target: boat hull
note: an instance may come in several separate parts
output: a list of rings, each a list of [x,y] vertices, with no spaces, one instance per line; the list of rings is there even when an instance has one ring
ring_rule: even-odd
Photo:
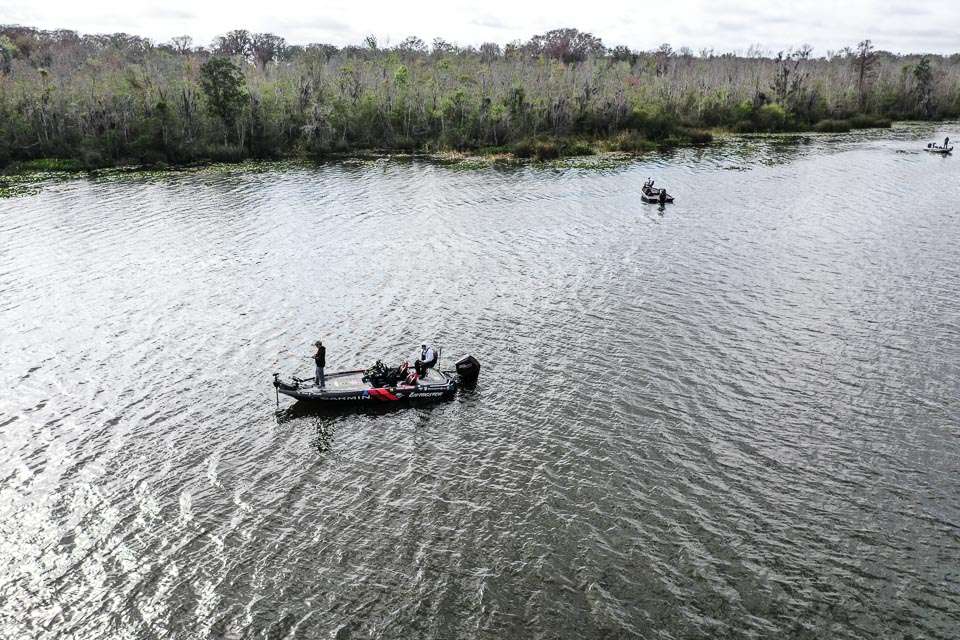
[[[649,195],[644,192],[641,196],[641,200],[646,203],[656,204],[660,203],[659,195]],[[675,197],[667,195],[664,200],[664,203],[673,203]]]
[[[355,402],[362,403],[371,402],[376,403],[421,400],[433,401],[451,398],[455,393],[456,387],[441,390],[429,389],[415,389],[407,390],[392,388],[382,388],[351,392],[314,392],[307,390],[278,386],[277,389],[279,393],[301,401],[327,403],[342,403]]]
[[[413,384],[400,384],[383,387],[374,387],[363,381],[363,370],[332,373],[325,377],[325,385],[321,387],[312,380],[305,380],[294,378],[287,380],[275,376],[274,383],[277,392],[300,401],[323,403],[388,403],[406,401],[434,401],[448,399],[454,395],[460,385],[460,380],[456,373],[430,370],[424,378]]]

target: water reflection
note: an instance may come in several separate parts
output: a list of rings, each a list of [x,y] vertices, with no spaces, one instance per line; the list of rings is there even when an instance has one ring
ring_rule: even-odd
[[[383,420],[388,420],[396,414],[404,412],[414,412],[420,420],[429,420],[436,403],[428,401],[417,402],[413,401],[386,403],[352,402],[334,403],[314,403],[302,401],[298,401],[274,412],[277,426],[292,429],[306,433],[313,432],[315,436],[310,443],[320,454],[330,450],[334,436],[340,425],[346,424],[351,425],[356,424],[358,420],[363,420],[376,429]],[[475,393],[468,390],[460,392],[469,396]],[[455,400],[448,400],[443,403],[455,402]]]

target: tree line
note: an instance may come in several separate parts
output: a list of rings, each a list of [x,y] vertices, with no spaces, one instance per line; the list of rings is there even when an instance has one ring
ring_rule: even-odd
[[[768,56],[754,49],[743,55],[661,47],[649,52],[606,46],[599,37],[573,29],[558,29],[504,46],[493,43],[463,47],[438,39],[429,45],[415,36],[389,47],[368,36],[362,44],[342,48],[327,44],[291,45],[275,34],[233,30],[200,47],[185,35],[160,44],[130,34],[82,35],[73,31],[0,26],[0,165],[44,158],[64,159],[82,167],[287,157],[317,157],[368,149],[406,151],[505,149],[523,155],[588,152],[596,145],[629,151],[709,139],[708,129],[762,132],[845,129],[888,124],[890,119],[931,119],[960,116],[960,55],[897,55],[875,49],[870,41],[815,58],[809,46]]]

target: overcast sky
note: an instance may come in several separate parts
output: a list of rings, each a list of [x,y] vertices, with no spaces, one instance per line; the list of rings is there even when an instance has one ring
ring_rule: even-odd
[[[382,44],[394,44],[412,34],[430,42],[437,36],[459,44],[479,44],[488,40],[502,44],[558,27],[571,26],[600,36],[608,46],[624,44],[636,49],[651,49],[666,41],[675,47],[743,52],[754,43],[771,52],[809,43],[817,56],[870,37],[879,49],[903,52],[960,53],[960,0],[674,0],[657,2],[621,0],[566,1],[482,0],[303,1],[277,0],[256,3],[225,0],[118,1],[114,0],[0,0],[0,23],[71,29],[85,33],[128,32],[163,42],[176,35],[191,35],[198,44],[208,44],[216,35],[233,28],[273,32],[292,43],[325,42],[340,45],[360,42],[366,34],[374,34]]]

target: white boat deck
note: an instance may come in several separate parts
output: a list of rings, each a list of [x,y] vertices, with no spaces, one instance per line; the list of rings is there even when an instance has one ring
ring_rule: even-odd
[[[344,372],[342,373],[334,373],[326,375],[325,380],[325,390],[330,391],[357,391],[371,388],[370,384],[362,381],[363,372]],[[444,375],[435,369],[428,369],[425,376],[421,378],[420,383],[426,385],[441,384],[445,384],[447,379]],[[301,389],[308,389],[318,387],[313,381],[301,383]]]

